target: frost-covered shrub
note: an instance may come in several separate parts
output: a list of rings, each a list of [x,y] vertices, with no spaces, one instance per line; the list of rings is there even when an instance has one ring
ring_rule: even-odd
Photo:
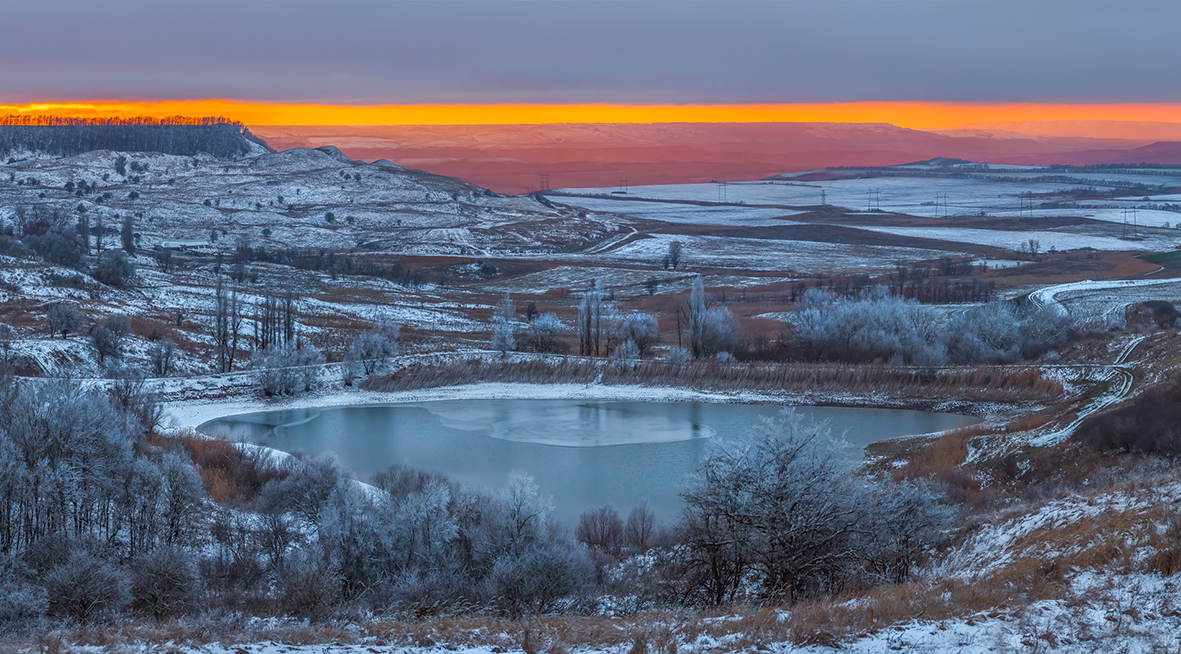
[[[193,608],[199,584],[194,557],[188,552],[175,548],[164,547],[134,559],[131,567],[131,605],[133,609],[156,618],[161,618],[182,615]]]
[[[951,514],[926,485],[862,481],[851,476],[851,461],[841,452],[843,444],[833,439],[826,425],[805,422],[798,414],[787,412],[753,429],[751,440],[741,443],[718,443],[703,464],[694,484],[682,496],[687,506],[679,529],[681,547],[676,550],[674,565],[682,593],[702,603],[721,604],[742,598],[757,583],[754,598],[777,602],[830,591],[843,580],[872,575],[894,582],[905,578],[913,564],[940,539],[951,521]]]
[[[534,545],[518,555],[509,555],[498,558],[486,581],[486,593],[502,611],[511,617],[552,611],[560,601],[580,591],[593,576],[593,570],[584,550],[576,543],[556,539]]]
[[[688,363],[692,358],[690,351],[686,348],[679,346],[674,346],[669,349],[666,358],[669,363],[677,367],[680,367]]]
[[[45,613],[47,606],[47,599],[45,589],[30,582],[32,571],[25,563],[13,555],[0,556],[0,631],[25,626],[31,626],[31,622]]]
[[[127,605],[131,598],[130,585],[126,576],[112,561],[83,549],[76,549],[66,562],[50,570],[44,580],[48,601],[48,610],[51,615],[66,616],[83,622],[104,612],[116,611]]]
[[[633,340],[629,339],[619,345],[613,353],[612,358],[618,363],[624,365],[633,365],[639,361],[641,356],[641,350]]]
[[[875,287],[855,296],[840,297],[825,289],[810,289],[799,302],[792,317],[793,339],[797,352],[805,358],[842,361],[878,361],[922,365],[942,365],[946,363],[992,363],[1013,361],[1034,356],[1060,344],[1070,334],[1070,319],[1050,309],[1035,307],[1022,310],[1008,303],[996,302],[949,312],[911,300],[893,296],[885,287]]]
[[[251,362],[257,383],[266,395],[270,396],[294,394],[311,390],[314,386],[320,369],[325,360],[323,354],[311,344],[294,345],[288,342],[257,352]]]
[[[279,584],[281,596],[281,605],[284,611],[292,615],[317,621],[326,618],[341,600],[340,581],[336,571],[320,557],[319,553],[314,550],[304,550],[289,558],[279,574]]]

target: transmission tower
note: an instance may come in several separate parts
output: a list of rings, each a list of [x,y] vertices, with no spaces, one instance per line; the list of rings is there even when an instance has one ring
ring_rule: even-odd
[[[547,191],[551,190],[550,183],[550,176],[547,172],[547,174],[540,174],[539,189],[541,191]]]
[[[826,190],[822,189],[821,192],[821,206],[827,206],[826,195]]]

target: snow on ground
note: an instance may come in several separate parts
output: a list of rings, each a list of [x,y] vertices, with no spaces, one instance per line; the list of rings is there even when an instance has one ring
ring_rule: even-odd
[[[502,197],[458,180],[351,160],[328,152],[300,149],[234,160],[141,153],[92,152],[70,158],[31,157],[0,166],[0,221],[12,222],[18,208],[49,204],[62,211],[84,210],[94,227],[101,218],[108,243],[118,243],[122,215],[135,214],[135,228],[142,247],[149,248],[163,240],[177,239],[207,241],[224,254],[231,254],[241,243],[276,249],[294,247],[366,248],[414,254],[552,253],[554,243],[603,237],[615,230],[622,217],[580,218],[575,211],[548,208],[532,197]],[[115,160],[125,156],[128,165],[147,166],[146,170],[116,172]],[[85,181],[85,190],[74,188]]]
[[[869,176],[865,178],[827,181],[766,181],[729,183],[725,185],[724,200],[719,200],[719,184],[684,184],[629,187],[628,197],[656,199],[741,203],[749,205],[771,204],[795,206],[815,206],[823,203],[859,210],[874,208],[920,216],[941,216],[951,214],[975,213],[1003,208],[1017,209],[1029,202],[1020,196],[1030,193],[1050,194],[1073,188],[1085,188],[1086,184],[999,181],[994,179],[963,179],[936,177]],[[618,189],[563,189],[564,193],[609,194]],[[604,206],[609,206],[614,201],[603,199]],[[940,195],[938,207],[934,204]]]
[[[928,249],[823,243],[811,241],[756,239],[709,236],[690,236],[657,234],[649,238],[634,241],[612,251],[599,255],[600,259],[624,262],[645,262],[658,265],[667,252],[669,244],[675,240],[683,244],[682,263],[687,267],[732,268],[759,270],[806,272],[819,271],[856,270],[892,268],[898,260],[916,261],[934,259],[956,253]]]
[[[802,212],[783,209],[727,206],[700,206],[683,204],[641,201],[614,200],[602,198],[570,198],[551,196],[553,201],[598,212],[614,213],[678,224],[695,224],[749,226],[768,226],[798,224],[782,218],[797,215]]]
[[[1125,307],[1131,304],[1155,300],[1181,302],[1181,279],[1135,279],[1137,280],[1085,281],[1043,287],[1031,293],[1029,298],[1035,303],[1068,313],[1077,321],[1116,325],[1123,324]]]
[[[1127,240],[1106,236],[1056,231],[1009,231],[948,227],[893,227],[856,225],[857,229],[917,238],[935,239],[956,242],[991,246],[1016,250],[1031,239],[1038,240],[1043,251],[1054,248],[1060,251],[1087,248],[1099,250],[1120,251],[1134,250],[1153,251],[1171,250],[1177,243],[1177,239],[1152,235],[1139,240]]]
[[[1130,236],[1134,227],[1174,228],[1181,226],[1181,212],[1147,209],[1137,209],[1134,215],[1130,210],[1134,205],[1130,204],[1126,207],[1115,206],[1099,207],[1083,206],[1075,208],[1020,210],[1022,209],[993,209],[988,211],[989,215],[1001,216],[1062,217],[1080,217],[1120,224],[1127,223]],[[1176,238],[1181,241],[1181,233]]]
[[[593,281],[598,280],[608,289],[629,289],[636,291],[650,280],[656,280],[659,293],[667,293],[671,285],[677,288],[690,283],[692,273],[661,269],[644,268],[630,269],[611,266],[580,266],[562,265],[553,268],[517,277],[490,280],[480,286],[484,289],[496,292],[541,294],[553,289],[566,289],[579,290],[588,288]],[[754,283],[763,278],[747,277],[748,283]],[[643,261],[651,266],[652,261]]]

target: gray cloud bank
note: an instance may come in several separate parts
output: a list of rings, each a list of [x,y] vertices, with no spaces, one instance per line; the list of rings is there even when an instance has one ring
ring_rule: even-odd
[[[833,0],[767,2],[713,1],[405,1],[289,0],[112,2],[73,0],[9,3],[0,14],[0,102],[80,99],[195,99],[215,97],[274,102],[372,103],[530,102],[723,103],[882,100],[1102,102],[1181,101],[1180,1]]]

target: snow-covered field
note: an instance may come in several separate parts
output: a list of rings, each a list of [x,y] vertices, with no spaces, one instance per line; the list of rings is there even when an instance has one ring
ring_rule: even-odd
[[[1109,236],[1053,230],[1042,231],[1026,230],[1013,231],[948,227],[898,227],[857,225],[858,229],[904,236],[992,246],[1014,250],[1033,239],[1038,241],[1043,252],[1053,248],[1060,251],[1084,248],[1114,251],[1138,250],[1151,252],[1174,249],[1180,239],[1168,238],[1154,234],[1135,240],[1127,240]]]
[[[688,204],[641,201],[615,200],[601,198],[567,197],[553,196],[552,200],[592,211],[623,214],[636,217],[672,223],[747,226],[768,226],[794,224],[789,218],[801,212],[793,210],[729,206],[699,206]]]
[[[721,195],[718,184],[685,184],[629,187],[628,196],[637,198],[739,203],[762,205],[816,206],[822,203],[858,210],[873,208],[922,216],[938,216],[996,211],[1002,209],[1018,209],[1031,201],[1022,198],[1023,194],[1053,194],[1072,189],[1082,189],[1089,185],[1038,181],[1023,182],[937,177],[868,176],[859,178],[824,181],[764,181],[727,183]],[[563,192],[608,195],[619,189],[593,188],[589,189],[562,189]],[[1165,180],[1149,178],[1140,182],[1159,184]],[[616,203],[605,199],[600,201],[605,206]],[[1056,215],[1075,215],[1072,210]]]
[[[655,234],[650,238],[634,241],[602,255],[602,259],[622,262],[646,262],[658,264],[667,251],[669,243],[675,240],[682,242],[684,247],[682,259],[686,267],[726,268],[794,272],[842,271],[891,268],[898,260],[916,261],[934,259],[956,253],[928,249],[845,244],[808,241],[739,238],[712,236],[686,236]]]

